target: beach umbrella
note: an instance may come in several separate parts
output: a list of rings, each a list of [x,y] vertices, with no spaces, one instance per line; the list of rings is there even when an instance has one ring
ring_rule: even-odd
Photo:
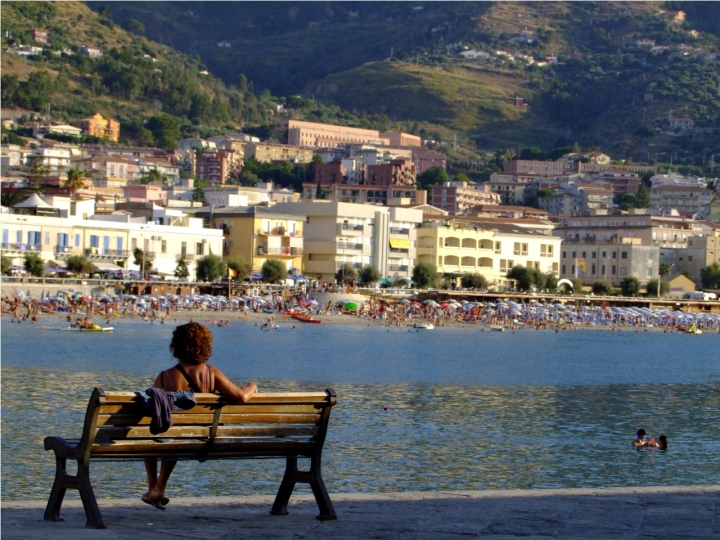
[[[22,266],[16,265],[11,265],[9,268],[9,270],[23,270],[24,268]]]
[[[356,311],[358,308],[358,304],[354,302],[348,302],[344,304],[344,308],[349,311]]]

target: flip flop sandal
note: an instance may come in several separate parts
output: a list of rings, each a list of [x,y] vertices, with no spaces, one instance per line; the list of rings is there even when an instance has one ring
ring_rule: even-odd
[[[170,500],[166,498],[163,498],[159,501],[152,501],[149,496],[149,492],[140,497],[143,502],[152,506],[160,510],[166,510],[165,506]]]

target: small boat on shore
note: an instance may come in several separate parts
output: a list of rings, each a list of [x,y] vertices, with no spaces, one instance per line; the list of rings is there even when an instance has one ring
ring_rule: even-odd
[[[702,334],[702,330],[698,329],[697,328],[694,322],[686,329],[685,333],[698,335]]]
[[[314,316],[304,314],[296,313],[292,312],[294,313],[289,313],[291,317],[302,322],[311,323],[321,323],[322,321],[313,317]]]
[[[114,327],[99,327],[95,328],[74,328],[70,327],[66,329],[69,331],[92,332],[112,332],[114,329]]]
[[[413,328],[417,329],[432,330],[436,327],[433,324],[429,323],[414,323]]]
[[[500,325],[491,325],[490,328],[491,331],[504,332],[505,329],[504,326]]]

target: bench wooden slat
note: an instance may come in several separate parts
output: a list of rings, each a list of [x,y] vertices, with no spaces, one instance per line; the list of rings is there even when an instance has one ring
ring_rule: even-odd
[[[249,404],[235,404],[223,406],[223,414],[230,413],[318,413],[318,406],[311,404]],[[142,403],[127,402],[121,404],[101,405],[99,412],[101,414],[144,414],[145,410]],[[216,404],[200,404],[187,411],[182,411],[182,414],[212,414],[220,406]]]
[[[140,439],[145,438],[170,437],[207,438],[210,434],[210,426],[174,426],[160,435],[154,435],[150,432],[149,427],[141,426],[103,426],[97,430],[96,439]],[[218,426],[216,435],[218,438],[227,437],[263,437],[298,436],[312,437],[317,435],[319,431],[318,426],[279,426],[254,425],[250,426]]]
[[[322,417],[318,414],[221,414],[220,423],[231,424],[237,423],[262,424],[318,424]],[[149,425],[152,419],[148,416],[131,414],[115,414],[111,415],[98,415],[97,426],[104,426],[108,425],[119,426]],[[175,414],[173,418],[174,425],[211,425],[213,421],[213,414]]]
[[[293,403],[308,403],[327,404],[327,395],[323,392],[289,392],[287,393],[259,393],[254,395],[247,403],[285,403],[289,402]],[[134,392],[109,392],[105,391],[105,404],[120,404],[134,401],[138,399]],[[224,398],[216,394],[202,393],[196,393],[195,398],[198,403],[216,403]]]
[[[261,452],[272,450],[285,451],[291,450],[293,451],[310,450],[315,446],[315,442],[307,439],[295,440],[288,438],[230,438],[220,440],[216,439],[210,448],[206,441],[170,439],[164,442],[145,440],[141,441],[133,440],[114,441],[110,444],[106,444],[102,441],[96,441],[92,446],[92,457],[122,453],[130,455],[138,453],[147,453],[158,452],[166,456],[176,453],[193,453],[201,455],[203,451],[208,451],[208,457],[217,452],[229,453],[234,451]]]

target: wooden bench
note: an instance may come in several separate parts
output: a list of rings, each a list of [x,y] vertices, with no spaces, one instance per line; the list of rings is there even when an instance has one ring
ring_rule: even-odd
[[[89,468],[91,459],[120,460],[138,460],[146,458],[163,458],[188,460],[262,458],[286,458],[285,474],[270,513],[276,515],[287,515],[287,506],[296,482],[309,483],[320,510],[319,520],[334,520],[336,515],[321,475],[321,454],[326,435],[331,410],[338,400],[332,388],[324,392],[258,393],[245,404],[232,403],[215,394],[195,394],[197,405],[191,410],[173,413],[173,425],[166,433],[151,435],[149,428],[151,418],[147,416],[141,400],[132,392],[107,392],[100,388],[95,388],[88,404],[82,436],[79,440],[65,440],[59,437],[47,437],[44,441],[45,450],[54,450],[56,459],[56,476],[44,516],[44,520],[61,521],[59,514],[65,493],[68,488],[79,490],[87,518],[87,527],[105,528],[90,481]],[[310,471],[298,471],[297,458],[310,458]],[[77,475],[68,475],[66,467],[67,459],[78,461]]]

